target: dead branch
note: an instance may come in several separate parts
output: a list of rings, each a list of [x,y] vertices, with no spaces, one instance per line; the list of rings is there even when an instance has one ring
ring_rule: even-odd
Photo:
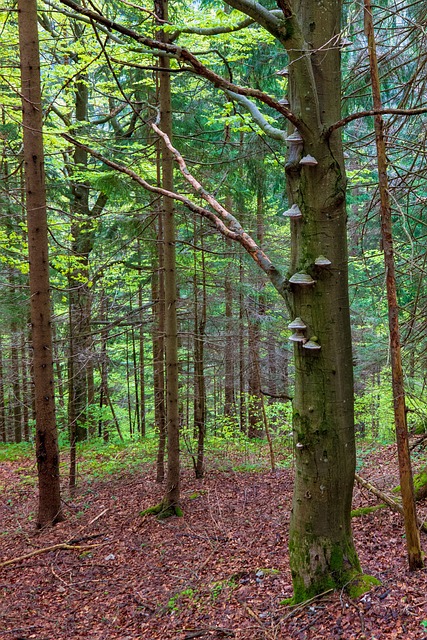
[[[72,545],[65,543],[61,543],[54,545],[35,550],[27,554],[10,559],[1,563],[0,564],[0,568],[2,568],[22,561],[38,555],[52,551],[59,550],[82,550],[102,546],[103,543],[99,544],[87,545]]]
[[[397,512],[403,516],[403,507],[389,496],[356,473],[355,478],[358,484],[369,491],[390,507],[393,511]],[[427,532],[427,523],[418,521],[418,526],[421,531]]]

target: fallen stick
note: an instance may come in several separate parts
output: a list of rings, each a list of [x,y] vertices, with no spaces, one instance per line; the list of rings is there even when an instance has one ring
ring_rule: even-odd
[[[358,484],[365,488],[377,497],[381,499],[385,503],[393,510],[397,512],[403,516],[404,514],[403,507],[399,503],[394,500],[388,495],[376,487],[366,480],[362,478],[359,474],[355,473],[355,478]],[[427,532],[427,523],[418,521],[418,526],[420,530]]]
[[[102,544],[84,545],[72,545],[65,543],[60,543],[55,545],[35,550],[27,554],[17,557],[8,560],[0,563],[0,568],[6,567],[6,566],[17,563],[23,560],[48,552],[58,550],[79,550],[98,547]]]

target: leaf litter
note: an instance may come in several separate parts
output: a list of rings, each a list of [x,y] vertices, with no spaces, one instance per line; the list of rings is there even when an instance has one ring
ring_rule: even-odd
[[[41,532],[34,531],[35,488],[26,480],[34,473],[34,465],[20,461],[3,463],[0,469],[2,534],[0,538],[0,563],[22,556],[28,557],[0,569],[0,640],[180,640],[233,638],[237,640],[427,639],[427,570],[408,571],[402,518],[387,508],[353,519],[354,536],[363,570],[381,580],[381,585],[354,601],[343,592],[329,593],[293,608],[283,603],[292,593],[287,547],[292,495],[292,471],[244,473],[209,468],[204,480],[196,480],[190,470],[183,471],[182,486],[184,517],[160,521],[150,516],[141,517],[140,512],[160,500],[163,488],[154,482],[153,468],[145,466],[140,473],[122,473],[109,479],[81,480],[76,497],[63,499],[67,520]],[[398,484],[395,449],[391,445],[366,456],[362,476],[387,491]],[[355,485],[354,508],[378,504],[376,498]],[[427,520],[427,504],[417,504],[420,520]],[[420,534],[425,548],[425,534]]]

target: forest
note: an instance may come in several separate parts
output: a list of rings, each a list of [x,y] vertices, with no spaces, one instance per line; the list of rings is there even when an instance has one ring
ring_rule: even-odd
[[[193,0],[154,0],[143,5],[129,0],[5,0],[0,10],[0,516],[0,637],[9,640],[107,640],[226,638],[245,640],[427,638],[427,604],[423,546],[427,527],[426,251],[427,153],[427,4],[422,0]]]

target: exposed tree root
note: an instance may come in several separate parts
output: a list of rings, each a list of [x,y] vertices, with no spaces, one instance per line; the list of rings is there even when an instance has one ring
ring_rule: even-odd
[[[165,519],[174,516],[181,517],[183,516],[183,512],[182,508],[178,505],[174,504],[166,505],[163,501],[158,504],[148,508],[140,512],[140,516],[152,515],[156,515],[158,519]]]

